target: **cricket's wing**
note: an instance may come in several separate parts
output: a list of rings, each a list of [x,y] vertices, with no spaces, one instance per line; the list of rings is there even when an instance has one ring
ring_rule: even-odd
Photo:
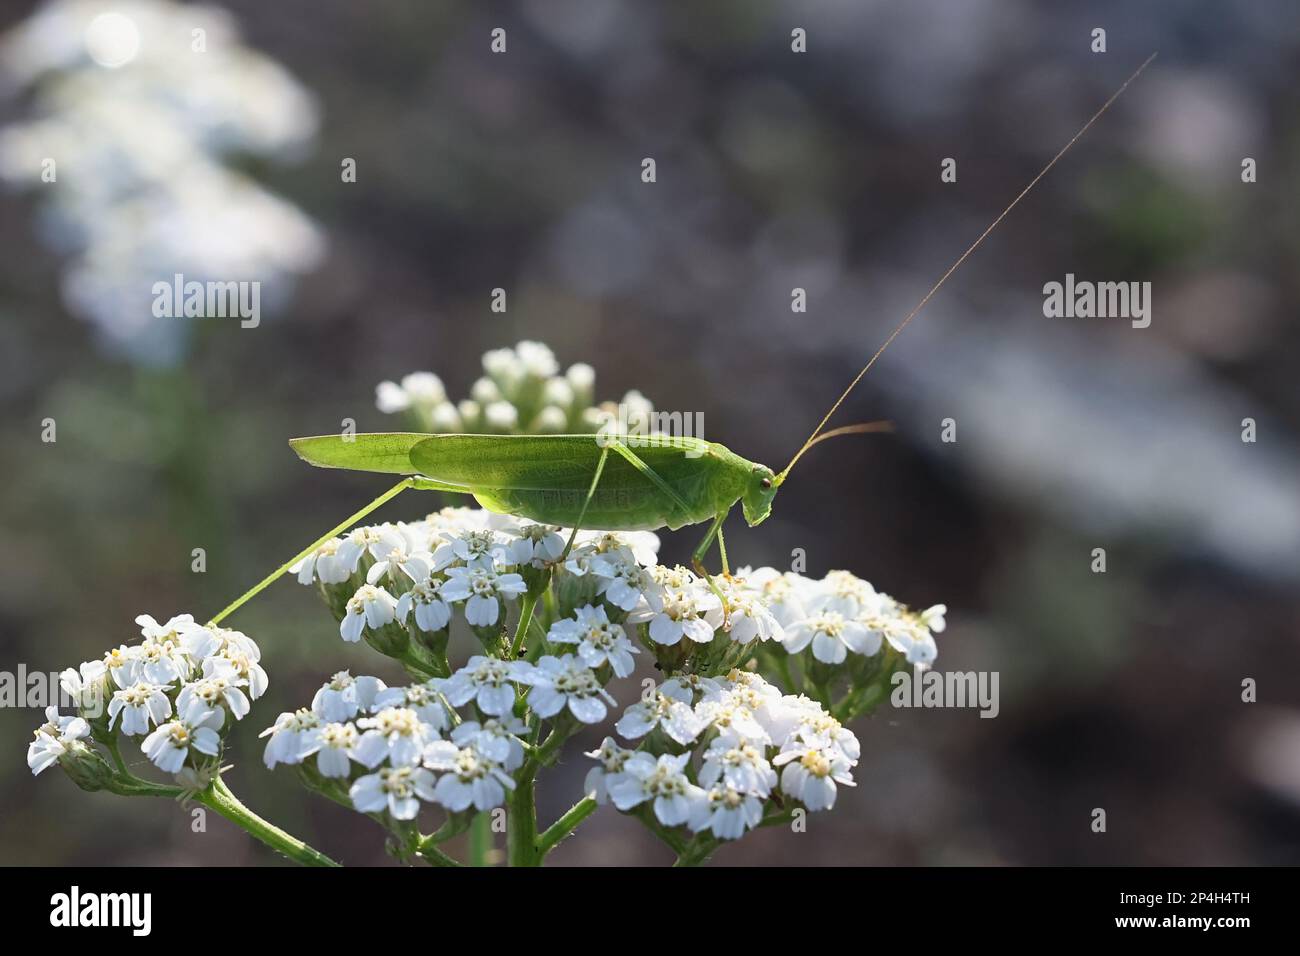
[[[417,475],[421,472],[411,461],[411,450],[432,435],[422,433],[362,433],[346,436],[339,434],[291,439],[289,443],[294,451],[305,461],[317,467],[346,469],[404,475]],[[471,489],[448,483],[420,479],[420,488],[468,493]]]
[[[603,450],[597,435],[482,435],[448,434],[431,436],[415,445],[409,453],[411,465],[434,481],[470,489],[486,508],[547,523],[571,525],[577,522]],[[582,523],[585,527],[615,530],[681,526],[711,519],[716,509],[709,481],[718,463],[707,442],[696,439],[649,436],[621,439],[659,480],[647,475],[611,448],[595,492]]]

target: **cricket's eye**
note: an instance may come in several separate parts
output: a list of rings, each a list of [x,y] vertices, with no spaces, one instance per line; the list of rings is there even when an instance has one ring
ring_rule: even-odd
[[[771,479],[764,477],[759,482],[761,489],[768,490],[772,487],[772,483]]]

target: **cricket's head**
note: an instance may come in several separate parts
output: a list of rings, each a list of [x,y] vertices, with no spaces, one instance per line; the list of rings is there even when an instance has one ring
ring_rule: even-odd
[[[742,505],[744,516],[749,526],[753,527],[764,521],[770,515],[772,502],[777,492],[780,482],[777,475],[768,467],[760,464],[755,464],[750,473],[742,499]]]

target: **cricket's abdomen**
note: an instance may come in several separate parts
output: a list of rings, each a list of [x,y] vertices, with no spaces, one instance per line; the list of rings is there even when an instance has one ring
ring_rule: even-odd
[[[651,530],[664,527],[674,529],[706,521],[731,507],[740,497],[750,465],[721,446],[695,439],[654,436],[626,440],[626,445],[652,477],[613,447],[603,447],[595,435],[509,436],[441,435],[422,441],[411,451],[411,462],[428,478],[463,487],[489,510],[551,524],[581,527],[602,530]],[[602,459],[603,466],[593,499],[584,516],[583,505]]]
[[[646,455],[647,463],[681,501],[676,502],[648,477],[615,454],[610,454],[585,515],[582,506],[590,489],[590,475],[582,486],[568,481],[555,481],[553,488],[510,488],[474,489],[474,498],[487,510],[549,524],[561,524],[572,528],[581,517],[582,527],[610,531],[652,531],[656,528],[675,529],[711,520],[720,507],[714,493],[717,485],[715,463],[705,458],[668,460],[658,455]]]
[[[660,489],[647,482],[642,486],[602,486],[597,488],[584,516],[583,505],[588,493],[586,489],[508,489],[478,490],[473,495],[481,506],[493,512],[512,515],[544,523],[572,527],[580,521],[583,528],[616,531],[654,530],[666,527],[672,530],[688,525],[708,521],[714,517],[714,511],[707,494],[681,494],[680,484],[674,489],[691,508],[685,515]]]

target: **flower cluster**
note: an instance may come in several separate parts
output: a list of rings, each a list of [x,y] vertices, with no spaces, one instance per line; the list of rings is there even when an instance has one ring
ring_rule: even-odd
[[[414,820],[423,803],[438,804],[449,812],[486,811],[501,806],[516,784],[512,774],[524,764],[528,726],[514,712],[524,700],[538,718],[563,720],[566,714],[588,724],[604,719],[612,700],[595,671],[571,655],[541,657],[538,663],[477,655],[451,676],[390,688],[377,678],[338,673],[317,692],[310,707],[284,713],[262,736],[269,736],[264,758],[268,768],[281,764],[300,766],[311,786],[347,799],[359,813],[387,813],[394,822]]]
[[[888,595],[877,591],[867,582],[844,570],[832,571],[819,581],[794,573],[762,568],[747,575],[750,590],[782,625],[782,644],[791,655],[810,649],[813,659],[824,664],[842,665],[850,652],[868,658],[878,653],[884,641],[911,665],[927,668],[935,659],[938,651],[933,635],[944,630],[946,607],[940,604],[915,613]]]
[[[267,690],[267,676],[260,664],[260,651],[255,642],[240,631],[197,624],[188,613],[160,623],[148,614],[135,618],[143,639],[138,644],[111,649],[102,657],[61,673],[60,686],[76,703],[79,717],[60,717],[56,708],[47,710],[47,723],[38,729],[28,751],[28,765],[36,775],[57,762],[83,785],[92,781],[84,773],[111,770],[90,742],[101,742],[117,757],[118,737],[138,737],[143,754],[162,771],[175,775],[188,786],[202,780],[218,763],[225,729],[248,714],[251,704]]]
[[[621,736],[640,742],[636,750],[620,747],[611,736],[587,756],[599,761],[587,776],[586,791],[599,803],[610,802],[624,813],[650,813],[660,826],[709,833],[717,840],[735,840],[768,819],[787,819],[795,808],[817,811],[832,808],[839,785],[853,786],[851,771],[861,753],[856,737],[812,699],[784,694],[756,672],[734,669],[721,677],[677,677],[664,681],[627,710],[615,726]]]
[[[551,589],[553,614],[535,647],[564,648],[589,667],[609,666],[616,677],[630,675],[639,643],[650,650],[662,671],[719,674],[756,656],[766,663],[798,661],[804,687],[826,689],[833,684],[884,678],[898,666],[928,667],[938,654],[934,636],[946,626],[942,604],[916,612],[846,571],[833,571],[819,580],[766,567],[704,580],[689,569],[656,564],[658,540],[652,533],[579,532],[566,557],[567,529],[520,521],[477,509],[447,508],[415,522],[362,527],[325,543],[291,568],[301,583],[318,586],[335,615],[344,641],[362,641],[405,663],[417,662],[433,676],[447,676],[445,652],[450,634],[460,621],[493,653],[509,654],[501,638],[521,599]]]
[[[364,640],[400,662],[421,682],[391,691],[374,679],[337,675],[308,709],[287,714],[268,732],[267,763],[302,764],[315,788],[331,787],[358,810],[410,821],[426,802],[454,813],[498,807],[520,783],[517,771],[543,754],[542,723],[552,721],[549,741],[561,742],[582,724],[600,724],[614,701],[605,685],[633,675],[639,657],[649,656],[668,678],[623,712],[614,728],[630,745],[621,747],[611,736],[591,756],[600,762],[587,778],[587,794],[681,840],[734,840],[767,820],[786,820],[794,810],[828,810],[860,757],[857,740],[840,721],[875,706],[895,668],[928,666],[938,653],[934,634],[944,628],[944,607],[915,612],[846,571],[833,571],[820,580],[764,568],[704,579],[689,569],[657,564],[658,539],[650,533],[581,532],[568,549],[569,531],[471,509],[446,508],[417,522],[364,527],[327,542],[293,568],[302,583],[318,586],[346,641]],[[453,672],[445,653],[454,631],[478,641],[484,651]]]
[[[516,347],[488,351],[482,358],[484,375],[473,383],[469,397],[456,403],[450,402],[441,378],[429,371],[409,373],[398,382],[384,381],[376,387],[376,405],[384,413],[404,413],[417,430],[438,433],[462,432],[504,434],[594,433],[618,417],[618,406],[609,402],[593,405],[595,371],[588,364],[576,363],[562,373],[553,352],[543,343],[522,340]],[[630,424],[647,423],[654,406],[637,391],[629,391],[621,401],[624,417]]]

